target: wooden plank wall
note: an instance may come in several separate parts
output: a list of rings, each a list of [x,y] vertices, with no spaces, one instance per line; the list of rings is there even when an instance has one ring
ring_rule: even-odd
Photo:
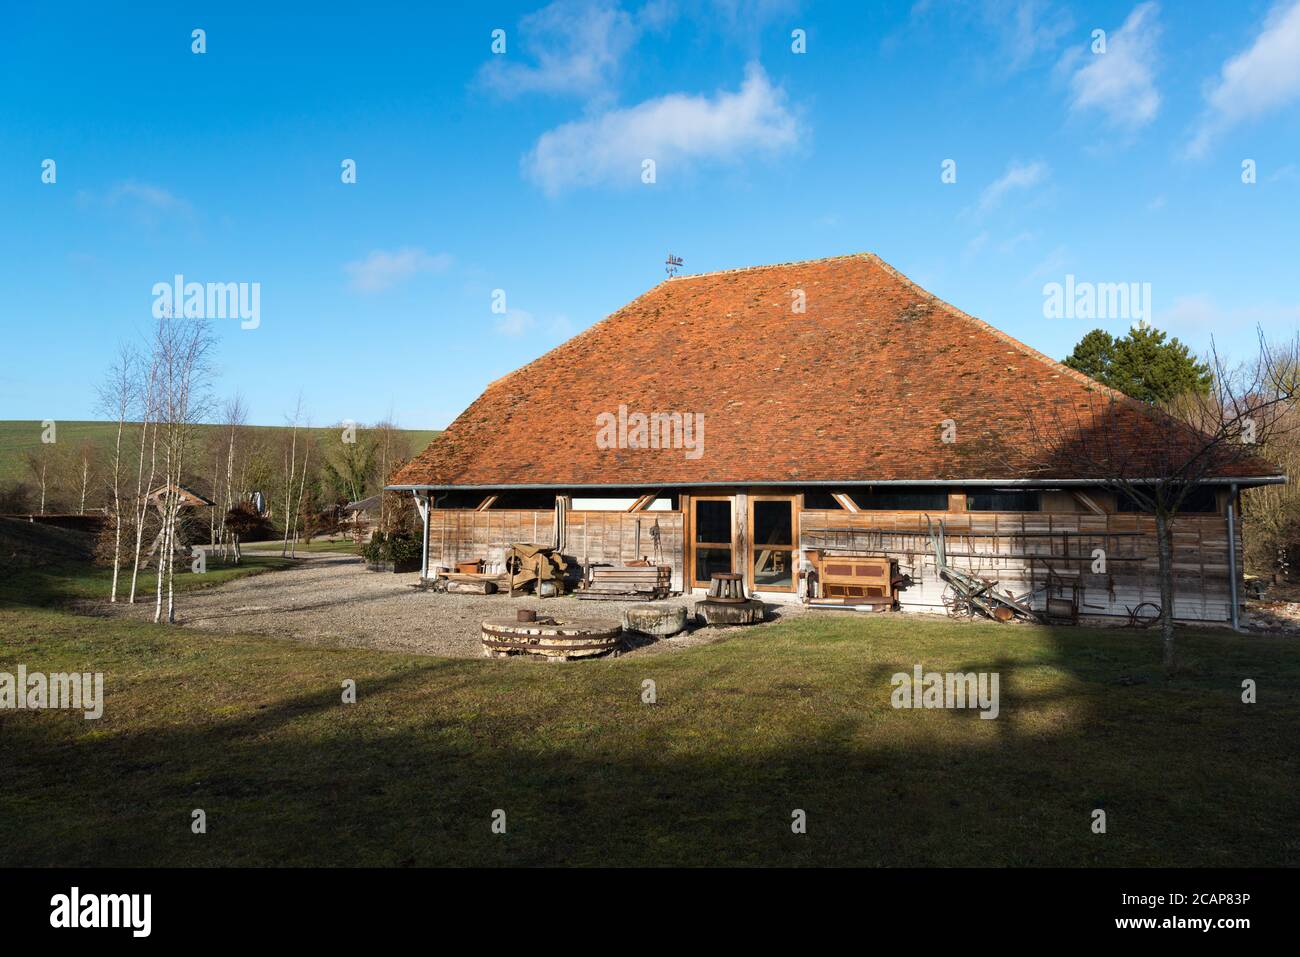
[[[1160,600],[1154,519],[1144,515],[1075,513],[951,513],[931,516],[944,521],[950,565],[997,581],[1019,593],[1044,585],[1050,572],[1081,581],[1083,614],[1128,616],[1124,607]],[[938,578],[922,514],[806,511],[800,513],[801,547],[833,549],[858,554],[884,554],[899,559],[901,570],[917,582],[900,594],[902,606],[928,610],[942,609],[943,582]],[[1218,514],[1180,516],[1174,524],[1174,556],[1176,577],[1175,614],[1181,619],[1224,621],[1230,618],[1230,599],[1226,516]],[[1106,574],[1092,573],[1093,549],[1106,550]],[[1239,525],[1236,544],[1238,570],[1243,566]],[[1046,595],[1041,591],[1034,599],[1035,607],[1042,608]]]
[[[673,568],[672,586],[674,591],[681,591],[684,571],[683,513],[679,511],[643,511],[634,513],[607,511],[568,511],[568,534],[562,553],[585,566],[594,562],[624,562],[643,557],[656,560],[651,528],[658,524],[663,562]],[[552,544],[554,540],[554,510],[491,510],[431,509],[430,515],[429,565],[452,567],[456,561],[500,561],[503,547],[514,543]],[[640,548],[637,552],[637,524],[640,523]]]

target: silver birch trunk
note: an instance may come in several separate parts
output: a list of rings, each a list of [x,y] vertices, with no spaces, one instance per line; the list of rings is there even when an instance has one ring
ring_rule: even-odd
[[[120,470],[121,446],[125,416],[119,419],[113,461],[113,483],[114,521],[115,527],[113,561],[111,584],[110,603],[116,603],[117,597],[121,544],[122,521],[120,495]]]
[[[150,458],[150,468],[147,484],[142,484],[144,452],[150,433],[147,415],[142,425],[141,448],[137,477],[137,494],[135,510],[136,520],[136,533],[132,575],[128,603],[135,604],[138,577],[141,561],[144,527],[148,512],[148,497],[156,470],[156,424],[153,430]]]

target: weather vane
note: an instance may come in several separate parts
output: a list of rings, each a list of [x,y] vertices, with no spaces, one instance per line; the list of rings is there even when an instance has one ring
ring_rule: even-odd
[[[678,270],[683,264],[684,260],[681,257],[673,255],[670,251],[665,262],[665,270],[668,276],[672,277],[676,275]]]

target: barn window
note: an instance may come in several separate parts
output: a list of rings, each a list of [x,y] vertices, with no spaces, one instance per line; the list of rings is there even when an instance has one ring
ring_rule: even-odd
[[[804,491],[804,508],[808,510],[842,510],[841,506],[829,491],[817,489]]]
[[[859,509],[865,510],[947,511],[948,506],[948,494],[947,489],[921,486],[885,486],[873,488],[854,490],[850,496]]]
[[[988,489],[967,494],[967,511],[1004,512],[1036,512],[1041,510],[1040,497],[1038,492],[1012,489]]]
[[[1219,511],[1216,490],[1209,486],[1202,486],[1192,489],[1184,499],[1179,508],[1179,513],[1215,513]],[[1117,505],[1117,511],[1123,513],[1134,513],[1145,511],[1127,495],[1121,491],[1116,493]]]
[[[506,509],[529,510],[547,510],[555,508],[555,502],[557,494],[554,490],[517,490],[501,492],[494,503],[489,508],[493,510]]]

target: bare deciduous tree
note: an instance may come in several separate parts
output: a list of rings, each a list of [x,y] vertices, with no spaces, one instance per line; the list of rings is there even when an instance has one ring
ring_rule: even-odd
[[[1290,580],[1296,547],[1300,542],[1300,482],[1292,480],[1284,484],[1262,486],[1246,490],[1243,496],[1243,521],[1247,545],[1247,566],[1276,582],[1278,571]],[[1262,455],[1270,462],[1276,463],[1287,476],[1300,476],[1300,422],[1290,421],[1261,445]],[[1300,416],[1300,411],[1292,410],[1286,415],[1293,420]]]
[[[284,530],[282,546],[282,557],[288,557],[290,538],[297,519],[293,514],[294,486],[298,468],[297,455],[298,429],[302,418],[302,398],[299,394],[291,424],[290,440],[286,448],[286,455],[284,469]]]
[[[154,354],[157,370],[157,426],[164,453],[165,477],[160,506],[162,518],[161,546],[154,621],[159,622],[163,616],[164,581],[166,594],[166,621],[175,622],[175,559],[180,511],[184,504],[180,489],[187,456],[190,452],[195,427],[207,411],[210,400],[207,390],[211,379],[210,354],[214,345],[211,329],[206,320],[164,318],[159,321],[154,341]]]
[[[238,449],[238,440],[245,424],[247,413],[242,397],[237,393],[226,402],[223,409],[223,418],[226,425],[225,434],[225,480],[222,494],[217,494],[214,486],[214,501],[218,502],[215,511],[220,513],[217,528],[217,538],[213,541],[220,541],[224,556],[229,557],[231,546],[226,527],[227,515],[237,502],[242,500],[242,490],[236,490],[236,476],[242,473],[235,468]]]
[[[135,538],[133,552],[133,561],[128,603],[134,604],[135,600],[142,557],[143,539],[149,506],[149,496],[156,473],[157,458],[158,360],[155,353],[146,364],[143,360],[138,367],[140,377],[137,388],[140,416],[140,423],[137,435],[138,443],[137,472],[133,507]],[[144,470],[146,456],[150,464],[147,476]]]
[[[1272,476],[1278,469],[1260,456],[1261,447],[1287,423],[1297,397],[1296,361],[1300,356],[1300,339],[1275,347],[1259,336],[1259,355],[1250,363],[1230,368],[1213,350],[1210,359],[1214,382],[1205,394],[1189,394],[1161,409],[1098,385],[1084,402],[1044,406],[1026,401],[1022,411],[1026,433],[1007,450],[1006,462],[1022,474],[1053,478],[1065,474],[1091,478],[1122,496],[1155,519],[1160,586],[1163,662],[1167,675],[1175,669],[1173,523],[1189,496],[1215,479]]]
[[[39,514],[45,515],[46,509],[48,484],[53,455],[51,445],[42,443],[35,450],[25,453],[24,460],[28,470],[39,490]]]
[[[78,513],[84,516],[95,465],[97,450],[95,444],[87,439],[78,445],[75,455],[74,470],[77,494],[79,503],[78,508]]]
[[[110,517],[114,531],[110,604],[117,601],[118,583],[121,560],[123,525],[122,476],[124,432],[132,411],[136,408],[140,384],[140,359],[137,351],[123,343],[99,392],[101,408],[116,420],[116,436],[110,463],[110,484],[112,499]]]

